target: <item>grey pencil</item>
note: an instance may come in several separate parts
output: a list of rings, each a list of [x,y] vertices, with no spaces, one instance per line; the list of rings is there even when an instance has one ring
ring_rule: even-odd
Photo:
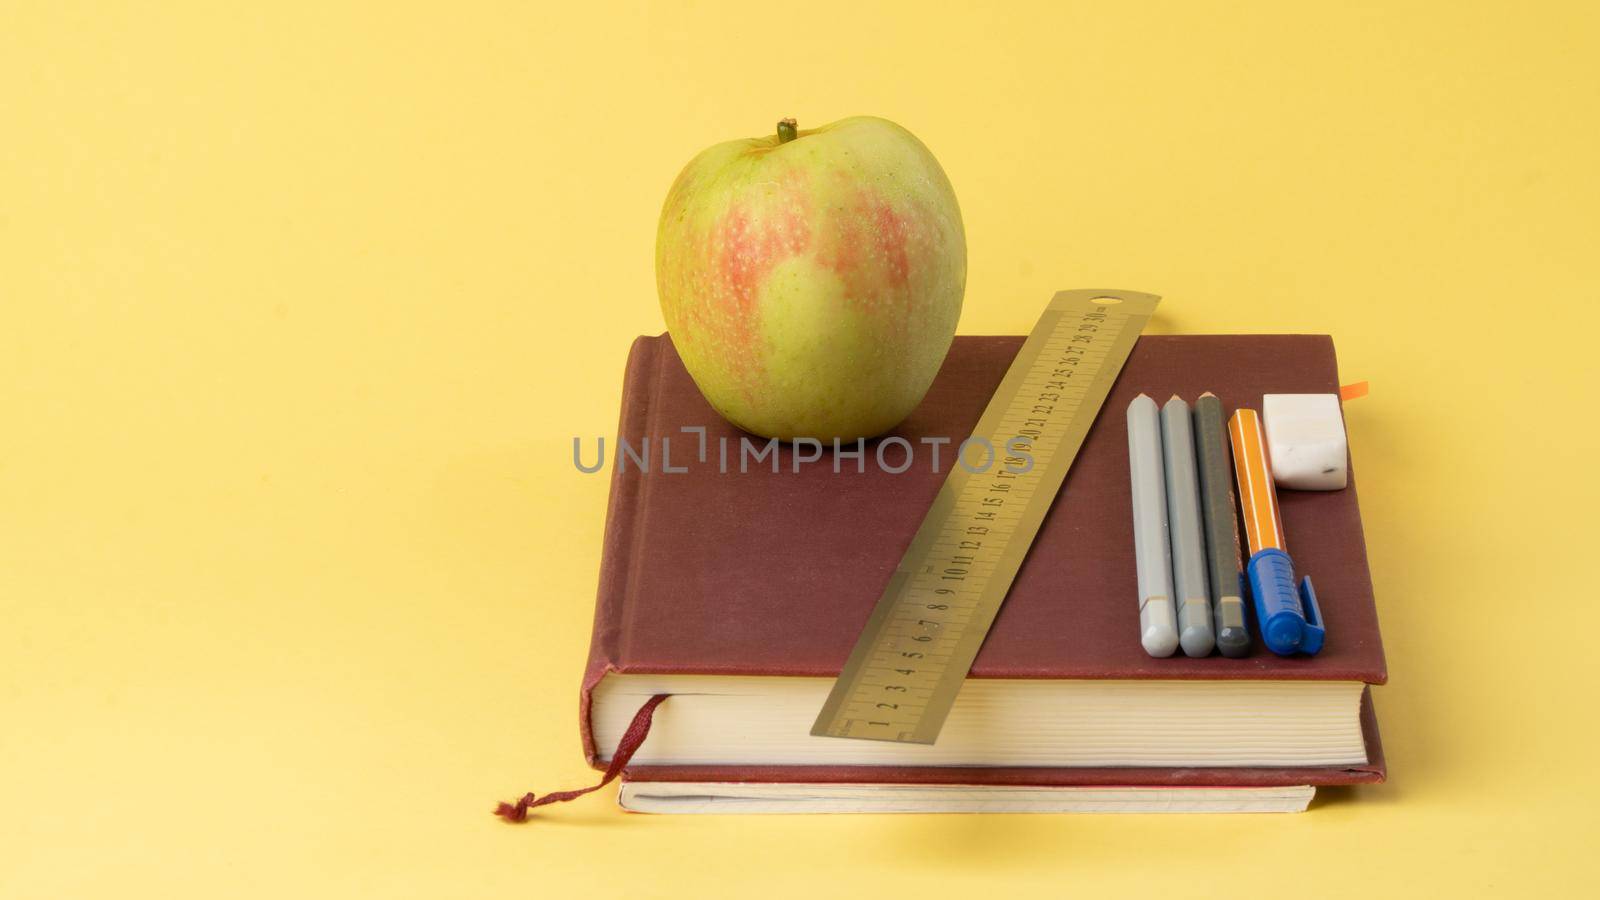
[[[1211,653],[1215,645],[1210,607],[1195,451],[1189,405],[1175,394],[1164,406],[1161,417],[1166,488],[1177,621],[1182,649],[1189,657],[1204,657]]]
[[[1217,647],[1224,656],[1234,658],[1246,656],[1250,650],[1250,639],[1246,621],[1238,523],[1234,504],[1233,481],[1226,417],[1220,399],[1209,391],[1199,397],[1194,408],[1198,471],[1205,525],[1210,590],[1213,602]]]

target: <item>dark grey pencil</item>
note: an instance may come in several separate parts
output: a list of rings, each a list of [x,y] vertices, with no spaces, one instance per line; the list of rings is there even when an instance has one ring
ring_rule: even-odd
[[[1207,391],[1196,402],[1193,413],[1201,500],[1205,528],[1209,577],[1215,622],[1216,644],[1223,656],[1238,658],[1249,654],[1250,639],[1245,617],[1238,526],[1236,517],[1226,419],[1220,399]]]

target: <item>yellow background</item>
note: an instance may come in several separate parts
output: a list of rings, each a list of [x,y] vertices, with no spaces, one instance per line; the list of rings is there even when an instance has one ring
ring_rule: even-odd
[[[974,7],[851,3],[417,5],[9,3],[0,12],[0,896],[865,896],[1204,895],[1251,893],[1480,895],[1584,886],[1593,862],[1595,799],[1595,428],[1600,19],[1591,3],[1134,4],[1111,2]],[[1055,288],[1114,285],[1166,296],[1159,332],[1331,332],[1346,380],[1371,379],[1374,393],[1348,410],[1392,683],[1376,693],[1393,780],[1382,787],[1328,792],[1300,817],[643,817],[617,813],[612,790],[513,828],[488,815],[495,799],[587,783],[575,723],[576,682],[586,653],[607,481],[572,468],[570,437],[611,433],[629,339],[662,329],[652,278],[655,216],[671,178],[705,144],[766,132],[781,115],[814,124],[865,112],[901,121],[937,153],[961,197],[971,255],[963,333],[1023,332]]]

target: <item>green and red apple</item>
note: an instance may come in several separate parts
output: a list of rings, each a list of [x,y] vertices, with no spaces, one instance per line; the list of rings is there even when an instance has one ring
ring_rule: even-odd
[[[659,223],[656,264],[661,306],[675,347],[703,395],[718,412],[740,428],[766,437],[853,441],[890,431],[922,400],[950,347],[961,308],[966,276],[965,238],[958,204],[949,180],[929,150],[907,130],[884,119],[858,116],[806,131],[784,119],[775,136],[718,143],[689,162],[668,193]]]

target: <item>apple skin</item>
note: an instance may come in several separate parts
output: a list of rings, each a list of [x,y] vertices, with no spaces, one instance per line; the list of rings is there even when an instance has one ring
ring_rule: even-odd
[[[732,141],[711,147],[688,163],[669,191],[658,227],[656,265],[660,303],[674,345],[703,395],[722,416],[746,431],[767,437],[849,441],[883,434],[904,419],[924,397],[952,343],[966,284],[966,247],[959,207],[949,180],[929,150],[907,130],[882,118],[856,117],[796,133],[787,119],[773,137]]]

